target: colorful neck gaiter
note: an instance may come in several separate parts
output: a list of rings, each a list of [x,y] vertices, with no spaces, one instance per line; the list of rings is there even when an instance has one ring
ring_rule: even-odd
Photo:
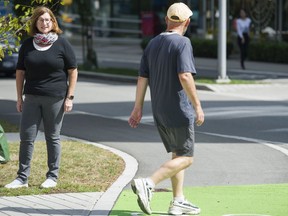
[[[49,32],[51,33],[46,34],[36,33],[34,36],[34,41],[37,45],[42,46],[47,46],[52,44],[58,39],[58,35],[55,33]]]

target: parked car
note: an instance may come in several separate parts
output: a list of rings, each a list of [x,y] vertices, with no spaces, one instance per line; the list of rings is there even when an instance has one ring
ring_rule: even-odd
[[[5,54],[5,56],[0,63],[0,73],[4,74],[6,76],[13,76],[15,74],[16,70],[16,66],[18,58],[18,53],[13,53],[11,56],[7,54]]]
[[[17,52],[13,52],[12,55],[9,55],[8,52],[5,52],[5,55],[3,59],[1,60],[0,61],[0,74],[4,74],[6,76],[13,76],[15,74],[16,70],[16,66],[18,59],[18,54]],[[14,47],[13,42],[11,42],[10,47]],[[0,44],[0,46],[3,46],[3,44]]]

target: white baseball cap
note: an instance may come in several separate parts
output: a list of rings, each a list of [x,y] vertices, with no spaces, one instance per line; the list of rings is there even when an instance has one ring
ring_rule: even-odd
[[[193,13],[187,5],[181,2],[179,3],[175,3],[170,6],[167,11],[167,15],[168,19],[174,22],[183,22],[190,18],[193,14]]]

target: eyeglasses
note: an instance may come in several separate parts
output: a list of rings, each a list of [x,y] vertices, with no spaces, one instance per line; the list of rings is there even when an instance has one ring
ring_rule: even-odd
[[[38,22],[45,23],[43,22],[48,23],[49,23],[53,20],[47,18],[45,19],[38,19]]]

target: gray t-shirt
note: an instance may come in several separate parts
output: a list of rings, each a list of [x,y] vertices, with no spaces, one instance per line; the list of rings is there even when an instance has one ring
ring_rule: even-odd
[[[196,70],[194,64],[193,52],[190,40],[188,38],[175,33],[166,32],[157,36],[151,40],[146,48],[142,57],[139,73],[139,76],[148,78],[151,95],[151,98],[153,115],[156,125],[162,125],[166,127],[180,127],[193,124],[194,120],[194,110],[184,90],[183,89],[178,77],[178,73],[188,72],[189,73],[196,74]]]

